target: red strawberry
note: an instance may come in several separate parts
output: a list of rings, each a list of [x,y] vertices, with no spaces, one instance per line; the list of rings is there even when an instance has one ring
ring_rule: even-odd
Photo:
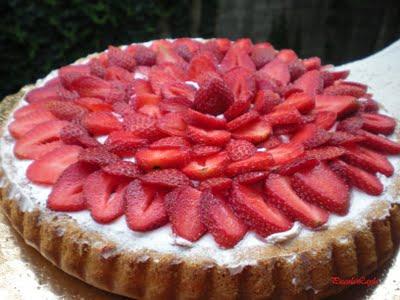
[[[104,77],[105,80],[110,81],[120,81],[126,83],[132,83],[134,79],[132,73],[131,73],[127,70],[121,67],[112,65],[107,68]]]
[[[258,183],[266,178],[268,174],[268,172],[256,171],[252,172],[241,174],[235,177],[235,181],[241,184],[245,184],[245,185]]]
[[[157,125],[160,131],[165,134],[175,136],[185,136],[186,134],[186,130],[187,126],[182,116],[182,114],[178,113],[168,113],[160,118],[157,122]]]
[[[60,140],[60,135],[62,128],[68,124],[68,122],[56,120],[57,121],[50,121],[40,124],[36,126],[28,132],[20,139],[16,143],[14,147],[14,153],[18,158],[23,159],[38,159],[42,156],[51,151],[55,149],[63,144]]]
[[[89,62],[90,74],[97,77],[102,78],[104,78],[105,72],[106,74],[106,69],[105,67],[98,58],[92,58]]]
[[[317,158],[315,158],[311,155],[306,155],[301,157],[300,157],[287,164],[283,165],[278,169],[278,174],[286,176],[290,176],[300,171],[308,170],[315,167],[315,166],[319,164],[319,162]]]
[[[231,47],[226,54],[221,62],[220,66],[220,70],[224,73],[228,72],[229,71],[238,66],[248,69],[251,71],[255,71],[255,66],[253,62],[246,51],[245,51],[239,47]]]
[[[131,107],[129,104],[123,101],[117,101],[113,103],[112,104],[112,110],[116,113],[122,116],[124,116],[128,115],[131,111],[132,108]]]
[[[277,147],[282,144],[282,141],[276,136],[270,136],[267,140],[260,145],[262,149],[263,148],[267,149],[272,149]]]
[[[167,83],[175,82],[176,81],[176,77],[166,72],[166,70],[159,67],[153,66],[151,69],[149,76],[150,81],[152,89],[157,95],[161,95],[161,90],[163,85]]]
[[[367,113],[377,112],[379,109],[379,105],[375,100],[366,98],[361,98],[357,99],[360,108],[358,109],[362,112],[369,112]]]
[[[292,222],[288,219],[275,208],[266,203],[262,195],[254,190],[238,183],[234,183],[232,189],[230,200],[236,213],[246,224],[248,226],[262,236],[265,237],[272,233],[286,231],[292,227]]]
[[[170,82],[172,83],[167,83],[162,86],[161,92],[163,97],[167,99],[173,98],[176,97],[182,97],[186,98],[192,102],[193,102],[195,96],[196,90],[193,86],[180,82]]]
[[[196,91],[195,98],[193,104],[193,108],[198,111],[214,115],[217,115],[225,112],[233,102],[234,96],[230,90],[222,80],[216,78],[212,78],[203,84],[197,92]]]
[[[105,142],[106,149],[110,152],[118,155],[122,157],[131,156],[135,153],[137,148],[143,146],[147,144],[147,140],[142,138],[138,138],[134,133],[125,131],[112,131],[109,135]]]
[[[391,154],[399,154],[400,152],[400,144],[397,142],[391,140],[382,136],[373,134],[363,130],[358,130],[357,134],[365,139],[361,143],[380,152]]]
[[[122,125],[118,120],[112,113],[108,112],[92,112],[87,114],[85,118],[83,119],[83,123],[86,129],[90,132],[95,135],[99,135],[108,134],[114,131],[120,130],[122,129]]]
[[[300,111],[302,113],[306,113],[313,109],[315,105],[315,101],[314,98],[307,94],[302,92],[298,93],[294,93],[289,96],[284,102],[274,107],[274,110],[285,109],[289,107],[294,107]]]
[[[347,162],[351,164],[364,169],[371,172],[378,172],[383,174],[389,177],[393,175],[394,169],[388,159],[384,156],[371,150],[367,149],[363,147],[353,145],[355,146],[347,147],[343,159]]]
[[[271,133],[272,131],[271,127],[267,121],[263,120],[258,120],[260,121],[253,122],[236,130],[232,132],[232,137],[249,141],[249,142],[257,144],[267,139]]]
[[[270,90],[259,90],[256,95],[254,105],[255,110],[257,110],[260,114],[264,114],[269,113],[273,110],[273,108],[282,103],[282,101],[279,95],[280,94],[275,93]]]
[[[315,119],[314,123],[319,127],[324,128],[322,129],[329,130],[335,124],[337,117],[337,113],[332,111],[321,111],[316,113]]]
[[[274,148],[267,151],[272,157],[275,165],[281,165],[286,164],[301,156],[304,152],[304,147],[300,144],[294,143],[291,143],[287,144],[282,144],[279,146]]]
[[[228,162],[229,162],[229,158],[226,152],[220,152],[220,153],[203,158],[199,158],[191,161],[182,169],[183,173],[184,173],[192,179],[204,180],[205,179],[215,177],[222,175]]]
[[[221,192],[229,190],[232,184],[232,179],[225,177],[215,177],[202,181],[200,184],[199,189],[203,191],[203,190],[210,189],[214,192]]]
[[[268,43],[259,43],[255,45],[254,46],[251,51],[251,56],[250,56],[253,61],[255,65],[257,70],[261,68],[266,64],[273,60],[275,58],[276,54],[276,50]]]
[[[317,112],[324,111],[331,111],[337,113],[338,117],[340,117],[346,114],[353,112],[358,109],[358,105],[355,97],[349,96],[343,96],[321,95],[317,95],[315,98],[315,108]]]
[[[306,152],[306,157],[311,157],[316,159],[320,161],[325,160],[331,160],[337,158],[341,156],[346,152],[343,148],[331,146],[324,146],[326,147],[321,147],[316,149],[308,150]]]
[[[362,128],[373,133],[378,134],[382,134],[389,135],[393,133],[396,126],[396,121],[392,118],[388,116],[380,114],[364,113],[362,113],[361,116],[363,123]]]
[[[107,151],[105,147],[101,146],[100,147],[96,147],[88,148],[82,150],[79,155],[79,161],[81,161],[98,166],[105,166],[109,164],[114,163],[120,160],[118,156],[114,154]]]
[[[69,146],[65,145],[57,148],[46,154],[39,159],[30,164],[26,172],[26,175],[28,179],[35,183],[44,184],[54,184],[65,169],[70,165],[78,161],[78,156],[82,148],[78,146]]]
[[[190,62],[188,70],[188,75],[189,79],[196,81],[199,81],[200,78],[204,73],[209,72],[217,72],[217,68],[214,61],[208,56],[204,54],[201,53],[197,55],[193,57],[193,58]]]
[[[345,119],[338,123],[338,125],[336,129],[340,131],[343,131],[351,133],[355,133],[360,129],[363,127],[363,119],[359,116],[355,115],[357,116],[350,117]]]
[[[258,120],[260,116],[259,115],[256,111],[252,110],[234,119],[227,123],[227,126],[228,130],[232,131],[238,129],[247,125]]]
[[[361,169],[354,166],[348,164],[340,160],[336,160],[330,163],[331,169],[339,175],[345,177],[350,183],[350,184],[371,195],[378,195],[382,194],[383,190],[383,185],[375,175],[367,172]]]
[[[184,117],[185,120],[188,124],[208,129],[225,129],[227,124],[225,119],[221,119],[216,117],[212,115],[200,113],[200,112],[190,109],[189,109],[185,112]]]
[[[91,217],[98,223],[109,223],[123,215],[125,210],[125,200],[124,196],[128,181],[122,180],[118,177],[112,176],[100,170],[90,174],[83,185],[83,195],[87,203],[87,206],[91,213]]]
[[[248,69],[240,67],[236,67],[223,75],[223,78],[228,87],[230,88],[234,96],[235,101],[241,100],[245,101],[253,98],[256,91],[256,84],[255,79],[252,72]]]
[[[168,222],[168,218],[166,210],[164,206],[164,192],[158,190],[154,187],[147,186],[143,184],[138,180],[133,180],[128,186],[125,195],[127,206],[125,213],[128,227],[133,230],[143,232],[155,229],[164,225]]]
[[[132,82],[132,88],[135,95],[146,94],[152,94],[153,92],[150,82],[144,79],[134,79]]]
[[[46,104],[46,108],[55,116],[59,119],[64,120],[70,121],[75,120],[79,120],[83,118],[87,112],[88,111],[84,108],[71,102],[57,101],[51,101]]]
[[[361,142],[365,140],[365,138],[361,136],[352,134],[348,132],[339,130],[331,133],[332,135],[329,141],[328,142],[329,145],[335,145],[333,146],[341,145],[352,144]]]
[[[158,49],[157,54],[156,63],[159,65],[166,63],[170,63],[178,65],[184,65],[186,64],[185,60],[181,57],[174,51],[172,47],[168,46],[161,45]]]
[[[309,57],[311,58],[303,59],[303,63],[307,70],[311,70],[318,69],[321,67],[321,61],[319,57]]]
[[[266,115],[265,114],[264,120],[266,120],[272,126],[278,125],[295,124],[300,124],[302,123],[302,119],[301,115],[297,109],[292,107],[291,107],[284,110],[278,110],[273,112]]]
[[[109,104],[98,98],[82,97],[83,98],[78,98],[74,100],[74,103],[90,111],[96,112],[99,111],[111,111],[113,107]]]
[[[323,87],[323,83],[322,79],[321,74],[320,72],[316,70],[312,70],[305,73],[294,82],[294,87],[299,88],[305,92],[307,94],[313,97],[321,92]]]
[[[57,119],[52,113],[46,110],[42,109],[38,109],[26,115],[18,118],[11,123],[8,128],[12,136],[17,139],[22,137],[36,126],[42,123],[53,120]]]
[[[250,99],[237,99],[224,113],[224,115],[227,120],[231,120],[239,116],[248,111],[251,105],[251,103]]]
[[[294,174],[292,178],[292,185],[298,195],[303,199],[321,206],[330,211],[342,215],[347,213],[349,205],[349,188],[329,167],[326,163],[322,163],[311,170]]]
[[[192,156],[196,158],[205,157],[215,154],[221,151],[221,148],[217,146],[210,146],[204,145],[198,144],[200,145],[194,145],[192,149]]]
[[[322,77],[324,82],[324,87],[326,87],[332,85],[336,80],[348,78],[349,72],[348,70],[344,70],[342,71],[331,72],[329,71],[322,71],[321,74]]]
[[[294,61],[299,58],[298,57],[296,53],[291,49],[283,49],[279,51],[277,55],[277,58],[286,63],[289,63]]]
[[[96,170],[96,167],[82,162],[78,162],[71,165],[66,169],[64,171],[58,179],[53,188],[47,200],[47,207],[55,211],[79,211],[86,208],[86,201],[83,196],[82,192],[84,183],[87,177]]]
[[[270,77],[273,79],[277,80],[281,85],[285,85],[289,83],[290,79],[290,75],[289,71],[288,64],[284,62],[277,58],[275,58],[270,62],[263,67],[258,71],[259,73]]]
[[[337,85],[332,85],[326,88],[325,87],[324,94],[327,95],[345,95],[352,96],[358,98],[364,96],[366,89],[360,88],[362,87],[352,85],[344,84],[335,84]]]
[[[40,102],[48,100],[61,100],[59,95],[58,92],[58,86],[45,86],[43,87],[35,88],[31,90],[27,93],[25,97],[26,101],[33,104],[34,103]]]
[[[197,127],[192,126],[188,125],[190,126],[187,126],[187,135],[191,141],[192,140],[195,143],[204,144],[214,146],[222,146],[228,143],[231,137],[231,133],[227,131],[223,130],[209,130],[207,131]]]
[[[181,187],[183,188],[178,188],[169,193],[165,197],[165,203],[171,224],[173,232],[177,235],[189,241],[195,242],[207,231],[201,220],[201,209],[200,204],[201,192],[194,188],[190,187]]]
[[[127,48],[127,51],[132,54],[138,66],[151,66],[155,64],[156,62],[156,54],[152,49],[142,45],[136,44],[132,45]]]
[[[191,62],[190,61],[193,56],[193,54],[187,45],[182,44],[178,44],[173,46],[173,49],[177,55],[178,54],[181,57],[187,62]]]
[[[79,94],[77,92],[68,90],[61,86],[59,86],[57,91],[58,97],[59,95],[59,100],[64,101],[71,101],[76,99],[79,98]]]
[[[307,72],[307,70],[303,62],[299,59],[297,59],[290,62],[289,65],[290,81],[294,81],[300,77],[305,73]]]
[[[186,112],[189,107],[191,107],[192,103],[189,99],[182,97],[177,97],[173,98],[167,99],[162,99],[159,106],[161,111],[164,112]]]
[[[108,60],[111,66],[112,65],[117,66],[125,69],[129,71],[131,71],[135,68],[136,64],[136,62],[133,56],[127,51],[122,50],[119,48],[111,46],[110,47],[109,45],[107,54],[108,56]]]
[[[254,155],[247,159],[230,163],[226,169],[226,173],[230,176],[234,176],[239,174],[251,172],[256,171],[262,171],[269,170],[273,164],[273,160],[272,156],[268,153],[262,152],[258,152],[254,154]]]
[[[66,144],[71,145],[76,145],[84,147],[93,147],[100,146],[100,144],[95,138],[91,137],[87,131],[83,126],[76,124],[70,123],[62,128],[60,135],[61,140]]]
[[[73,81],[78,80],[82,77],[84,77],[88,75],[90,75],[90,66],[88,65],[69,65],[67,66],[62,67],[58,70],[58,74],[60,81],[64,87],[70,90],[74,90],[72,85]]]
[[[178,168],[182,167],[186,164],[189,159],[190,154],[188,150],[180,149],[167,149],[163,150],[149,149],[139,149],[136,154],[136,158],[138,165],[142,167],[145,170],[149,170],[163,168]]]
[[[245,140],[231,140],[227,146],[226,145],[226,150],[229,156],[232,161],[237,161],[241,160],[246,159],[252,156],[257,152],[257,148],[251,143]]]
[[[151,149],[169,149],[173,148],[180,149],[188,149],[190,148],[190,144],[185,138],[181,137],[166,137],[152,143],[149,147]]]
[[[137,137],[157,140],[162,134],[157,126],[157,121],[155,118],[139,113],[129,113],[124,116],[123,126],[126,131],[129,131],[136,135]]]
[[[155,170],[147,173],[141,178],[143,182],[150,184],[157,185],[162,187],[171,188],[182,186],[190,186],[190,181],[188,177],[180,171],[175,169],[164,169],[162,170]]]
[[[269,201],[278,207],[288,216],[299,221],[309,227],[314,228],[319,227],[327,222],[329,215],[326,211],[301,199],[293,190],[287,178],[273,173],[266,181],[265,186],[265,190],[268,196]]]
[[[331,137],[331,133],[313,124],[307,124],[291,138],[291,142],[294,143],[300,143],[304,145],[305,149],[309,149],[317,147],[322,145],[326,143]]]
[[[217,195],[214,195],[209,189],[202,192],[200,200],[201,214],[201,220],[218,244],[222,247],[227,248],[231,248],[237,244],[243,237],[247,231],[246,227],[242,221],[236,216],[224,199]]]
[[[131,178],[137,178],[141,175],[141,171],[138,166],[134,163],[133,162],[120,160],[102,167],[102,170],[106,173],[111,175],[116,176]]]
[[[19,108],[14,112],[13,116],[15,119],[19,119],[25,117],[29,115],[33,115],[37,110],[40,110],[45,109],[45,105],[51,100],[41,100],[37,102],[33,103],[30,103]]]

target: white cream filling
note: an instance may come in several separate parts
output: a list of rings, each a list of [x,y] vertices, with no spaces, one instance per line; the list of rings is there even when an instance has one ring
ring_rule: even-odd
[[[92,219],[88,211],[72,213],[64,213],[72,218],[84,228],[101,233],[124,249],[137,250],[147,249],[178,254],[184,256],[199,256],[208,258],[220,265],[224,265],[230,268],[233,273],[241,271],[244,266],[256,263],[253,259],[237,259],[244,250],[257,246],[268,247],[268,243],[274,243],[296,238],[300,239],[314,232],[297,222],[294,227],[288,231],[271,235],[265,239],[261,239],[253,232],[248,232],[244,238],[232,249],[221,249],[215,242],[210,234],[204,235],[199,241],[192,243],[174,235],[169,225],[144,233],[134,232],[128,228],[124,216],[107,225],[99,224]],[[30,211],[36,208],[46,210],[46,201],[51,188],[31,183],[26,177],[25,172],[31,161],[17,159],[13,154],[14,140],[6,129],[4,134],[0,139],[0,151],[2,167],[12,185],[8,196],[20,202],[22,211]],[[377,201],[386,201],[395,202],[399,199],[394,199],[389,191],[393,180],[382,175],[378,175],[385,188],[383,195],[379,197],[371,196],[352,188],[349,213],[343,216],[331,214],[325,227],[330,228],[349,220],[362,224],[362,213],[373,203]],[[370,83],[370,90],[380,102],[388,105],[392,110],[400,93],[400,87],[393,85],[389,88],[382,82],[387,78],[379,77],[369,78],[364,69],[353,68],[349,64],[348,68],[352,69],[350,80]],[[395,173],[398,174],[400,162],[400,157],[389,157],[390,162],[395,166]],[[40,85],[56,76],[57,71],[53,71],[45,78],[36,82]],[[375,68],[378,63],[370,62],[369,68]],[[0,182],[0,187],[6,183],[3,178]],[[22,100],[19,107],[27,104]],[[11,117],[7,125],[12,121]]]

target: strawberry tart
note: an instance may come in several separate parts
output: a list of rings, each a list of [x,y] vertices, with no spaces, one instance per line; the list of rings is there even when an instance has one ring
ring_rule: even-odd
[[[316,57],[300,59],[292,49],[277,50],[268,42],[255,44],[248,39],[237,40],[180,38],[119,47],[110,46],[106,52],[92,55],[52,72],[46,77],[6,98],[1,105],[0,170],[1,206],[11,223],[26,241],[62,270],[96,287],[129,297],[143,299],[316,299],[340,292],[343,286],[335,286],[330,279],[334,276],[344,278],[368,275],[393,255],[400,238],[400,215],[396,174],[399,166],[400,144],[396,142],[396,120],[387,114],[368,91],[367,83],[348,81],[349,72],[325,65]]]

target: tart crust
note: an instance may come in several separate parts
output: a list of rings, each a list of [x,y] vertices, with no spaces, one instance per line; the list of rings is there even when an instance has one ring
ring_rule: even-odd
[[[373,272],[383,263],[392,257],[400,241],[400,205],[384,201],[377,201],[366,210],[362,225],[349,221],[322,231],[318,231],[306,238],[293,240],[281,245],[270,245],[245,252],[242,256],[256,258],[257,264],[248,265],[233,272],[231,268],[203,258],[193,258],[153,251],[131,251],[119,249],[115,243],[98,233],[85,230],[71,217],[37,209],[30,211],[23,211],[20,207],[18,199],[14,199],[11,182],[0,167],[0,179],[3,183],[0,189],[0,205],[11,224],[29,245],[35,248],[47,259],[65,272],[101,289],[136,299],[319,299],[338,293],[346,287],[332,284],[332,277],[350,278],[356,276],[365,276]],[[0,126],[4,125],[11,112],[27,91],[35,86],[30,85],[22,88],[19,92],[4,99],[0,106]],[[399,192],[400,180],[395,178],[395,192]]]

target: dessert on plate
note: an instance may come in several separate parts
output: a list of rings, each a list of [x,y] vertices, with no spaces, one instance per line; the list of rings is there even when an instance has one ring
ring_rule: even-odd
[[[344,278],[368,275],[393,255],[400,237],[400,213],[397,196],[397,176],[400,148],[395,132],[396,120],[384,111],[368,90],[368,82],[359,83],[346,79],[350,72],[325,65],[316,57],[302,59],[291,49],[277,50],[267,42],[254,44],[248,39],[231,40],[219,38],[208,40],[182,38],[118,47],[110,46],[107,51],[89,56],[52,72],[45,78],[6,98],[2,104],[3,122],[0,143],[1,206],[13,225],[26,241],[62,270],[104,290],[138,299],[307,299],[322,298],[339,292],[344,286],[334,286],[332,276]]]

